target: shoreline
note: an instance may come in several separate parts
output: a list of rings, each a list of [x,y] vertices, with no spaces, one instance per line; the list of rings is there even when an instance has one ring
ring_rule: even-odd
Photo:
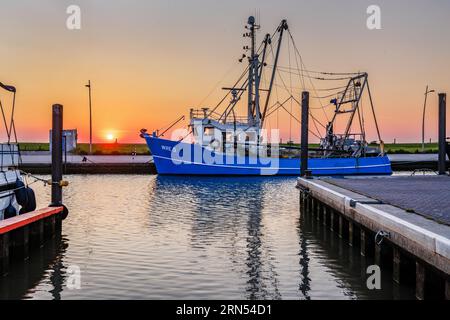
[[[119,162],[97,163],[89,162],[85,163],[79,162],[75,163],[69,162],[63,165],[63,173],[66,174],[157,174],[154,162]],[[438,165],[437,161],[391,161],[392,170],[398,172],[419,170],[421,169],[437,171]],[[19,169],[32,174],[51,174],[51,163],[22,163],[19,167]],[[450,161],[447,161],[447,166],[450,166]]]

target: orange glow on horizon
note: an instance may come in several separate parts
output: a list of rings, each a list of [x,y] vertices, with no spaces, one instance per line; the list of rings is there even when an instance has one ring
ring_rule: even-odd
[[[112,133],[108,133],[107,135],[106,133],[106,139],[110,141],[113,141],[114,139],[114,135]]]
[[[183,114],[187,119],[172,129],[187,128],[190,108],[214,107],[223,96],[222,86],[231,87],[246,66],[237,62],[248,39],[242,38],[243,26],[256,5],[239,2],[239,6],[211,1],[196,5],[180,1],[168,6],[164,0],[132,2],[108,1],[107,5],[85,3],[82,9],[82,29],[74,31],[68,30],[64,22],[66,7],[64,2],[52,1],[48,2],[26,1],[27,11],[15,1],[5,2],[0,13],[0,36],[5,50],[0,50],[1,71],[0,82],[16,86],[17,90],[15,124],[20,142],[48,142],[51,123],[51,105],[58,102],[64,106],[64,128],[78,129],[78,142],[89,143],[89,111],[87,81],[91,79],[93,142],[146,143],[139,136],[139,130],[144,127],[150,132],[165,127]],[[443,41],[450,29],[450,20],[446,16],[450,4],[441,2],[432,5],[416,3],[407,6],[413,14],[404,13],[404,1],[384,2],[383,9],[387,14],[382,30],[370,31],[365,26],[365,8],[359,4],[337,4],[333,1],[319,2],[281,1],[259,2],[262,28],[258,35],[258,43],[285,17],[307,69],[334,72],[367,71],[382,137],[385,142],[420,142],[424,91],[427,84],[437,92],[450,92],[448,69],[450,43]],[[267,129],[280,128],[282,141],[299,140],[300,128],[296,121],[291,122],[281,112],[279,118],[273,117],[265,123]],[[429,94],[427,103],[426,140],[437,141],[437,94]],[[367,140],[377,140],[367,98],[365,102]],[[0,91],[0,96],[7,115],[11,112],[10,100]],[[327,120],[317,105],[313,105],[318,119],[325,125]],[[300,109],[294,105],[293,114],[300,119]],[[354,40],[342,43],[342,35]],[[4,139],[4,129],[0,127],[0,138]],[[284,90],[279,81],[278,94]],[[163,136],[170,139],[171,130]],[[414,18],[424,13],[423,20]],[[312,96],[327,94],[310,92]],[[342,18],[336,23],[335,14]],[[297,63],[293,60],[290,65],[294,68]],[[289,87],[289,76],[284,81]],[[221,80],[215,91],[210,91]],[[311,142],[316,142],[316,138],[311,135]],[[284,56],[283,67],[288,65]],[[311,130],[317,131],[311,122]],[[450,111],[447,120],[450,125]]]

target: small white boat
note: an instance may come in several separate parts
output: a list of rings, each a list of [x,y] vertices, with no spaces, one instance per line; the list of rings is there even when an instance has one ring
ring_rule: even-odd
[[[26,185],[19,169],[20,155],[19,147],[17,141],[16,131],[14,121],[15,97],[16,91],[15,87],[4,84],[0,82],[0,88],[4,89],[7,93],[13,95],[11,109],[5,110],[5,105],[0,103],[1,110],[3,115],[4,129],[9,140],[0,144],[0,166],[1,170],[0,177],[0,221],[21,214],[35,210],[36,206],[36,200],[33,190]],[[6,113],[10,111],[10,121],[6,121]]]

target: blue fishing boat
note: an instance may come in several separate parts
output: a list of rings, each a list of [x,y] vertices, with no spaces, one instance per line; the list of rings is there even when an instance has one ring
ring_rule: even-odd
[[[186,117],[182,116],[164,130],[157,130],[151,133],[141,128],[140,136],[145,139],[151,153],[158,174],[171,175],[300,175],[299,147],[290,141],[284,144],[280,142],[278,129],[267,130],[266,124],[269,117],[283,110],[293,119],[299,122],[292,110],[292,104],[301,105],[293,92],[292,75],[298,76],[303,90],[305,90],[305,78],[309,81],[315,96],[320,105],[312,110],[321,109],[327,117],[325,108],[332,108],[332,116],[327,119],[327,125],[322,125],[311,110],[309,116],[316,131],[309,130],[319,141],[318,147],[309,149],[308,168],[313,175],[392,175],[390,160],[385,154],[368,81],[368,74],[363,72],[351,73],[338,73],[311,71],[306,69],[287,25],[284,19],[272,34],[267,34],[259,47],[256,46],[256,31],[260,29],[253,17],[249,17],[244,37],[250,37],[250,46],[245,46],[246,53],[238,61],[248,58],[248,64],[239,78],[232,87],[221,88],[226,90],[225,97],[213,108],[190,109],[189,125],[184,136],[176,139],[165,139],[164,135]],[[368,96],[378,139],[369,144],[366,140],[364,113],[362,106],[363,95]],[[289,62],[289,67],[279,66],[283,37],[287,37],[289,42],[288,47],[295,50],[293,56],[301,62],[296,69]],[[312,80],[323,81],[345,81],[343,85],[326,88],[316,88]],[[277,79],[283,84],[288,96],[280,100],[277,91],[275,102],[272,93],[277,86]],[[244,92],[248,97],[245,105],[248,114],[243,117],[238,115],[237,110]],[[283,79],[281,72],[287,73],[290,78],[290,86]],[[322,99],[333,98],[324,106]],[[324,136],[319,132],[320,125],[324,130]],[[276,49],[272,48],[272,43],[276,43]],[[343,133],[336,133],[342,127]],[[319,96],[324,90],[326,95]],[[286,107],[290,102],[291,110]],[[345,117],[344,122],[338,120]]]

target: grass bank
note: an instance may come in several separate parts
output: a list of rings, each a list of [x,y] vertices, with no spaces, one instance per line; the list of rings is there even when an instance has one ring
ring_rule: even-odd
[[[146,144],[103,143],[102,143],[93,144],[93,154],[100,155],[129,155],[134,152],[139,155],[150,155]],[[399,143],[397,144],[385,144],[386,152],[392,154],[416,154],[421,153],[421,143]],[[49,143],[20,143],[20,151],[49,151]],[[76,154],[85,155],[89,153],[89,144],[85,143],[80,143],[75,151]],[[429,143],[425,145],[425,153],[438,153],[438,143]],[[310,148],[317,148],[319,144],[310,144]],[[298,144],[294,144],[295,146],[299,146]]]

